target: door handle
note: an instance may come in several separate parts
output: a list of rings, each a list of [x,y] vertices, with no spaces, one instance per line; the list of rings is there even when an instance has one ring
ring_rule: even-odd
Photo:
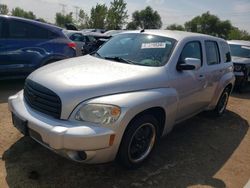
[[[205,75],[199,75],[198,77],[198,81],[199,79],[200,81],[205,79]]]

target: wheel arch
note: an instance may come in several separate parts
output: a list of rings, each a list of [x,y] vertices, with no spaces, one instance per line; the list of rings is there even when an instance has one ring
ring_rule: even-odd
[[[133,121],[141,116],[146,115],[151,115],[156,118],[159,124],[159,135],[160,137],[163,133],[165,127],[166,117],[166,113],[164,108],[159,106],[155,106],[157,107],[151,107],[140,112],[133,117],[128,124],[128,125],[125,130],[126,131],[129,126],[130,126]]]

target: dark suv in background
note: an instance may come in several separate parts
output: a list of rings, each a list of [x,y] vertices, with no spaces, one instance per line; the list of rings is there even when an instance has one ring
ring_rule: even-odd
[[[60,60],[76,56],[76,49],[75,51],[76,44],[67,38],[63,32],[62,28],[47,24],[37,21],[20,18],[16,17],[0,15],[0,79],[16,78],[25,77],[31,72],[41,66]]]

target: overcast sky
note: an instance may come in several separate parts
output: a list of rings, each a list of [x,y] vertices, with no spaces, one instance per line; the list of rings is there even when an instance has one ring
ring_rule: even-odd
[[[208,11],[213,14],[217,15],[220,19],[225,20],[227,19],[231,21],[233,25],[246,30],[250,33],[250,0],[125,0],[127,3],[127,8],[131,20],[131,14],[136,10],[140,10],[144,8],[149,5],[154,9],[158,11],[161,16],[163,24],[163,28],[173,23],[182,24],[196,16]],[[105,4],[109,6],[111,0],[0,0],[0,4],[7,4],[9,7],[11,9],[18,6],[24,9],[29,11],[33,11],[38,17],[41,17],[50,22],[54,22],[55,12],[62,12],[62,6],[59,4],[65,4],[67,13],[71,11],[75,12],[75,6],[82,8],[85,12],[89,13],[91,8],[98,3]]]

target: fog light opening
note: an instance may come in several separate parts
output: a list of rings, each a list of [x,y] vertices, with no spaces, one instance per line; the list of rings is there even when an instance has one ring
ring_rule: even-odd
[[[86,160],[87,156],[85,152],[83,151],[78,151],[77,154],[78,152],[78,156],[80,160]]]
[[[87,159],[87,155],[85,151],[67,151],[67,156],[71,159],[78,162],[82,162]]]

